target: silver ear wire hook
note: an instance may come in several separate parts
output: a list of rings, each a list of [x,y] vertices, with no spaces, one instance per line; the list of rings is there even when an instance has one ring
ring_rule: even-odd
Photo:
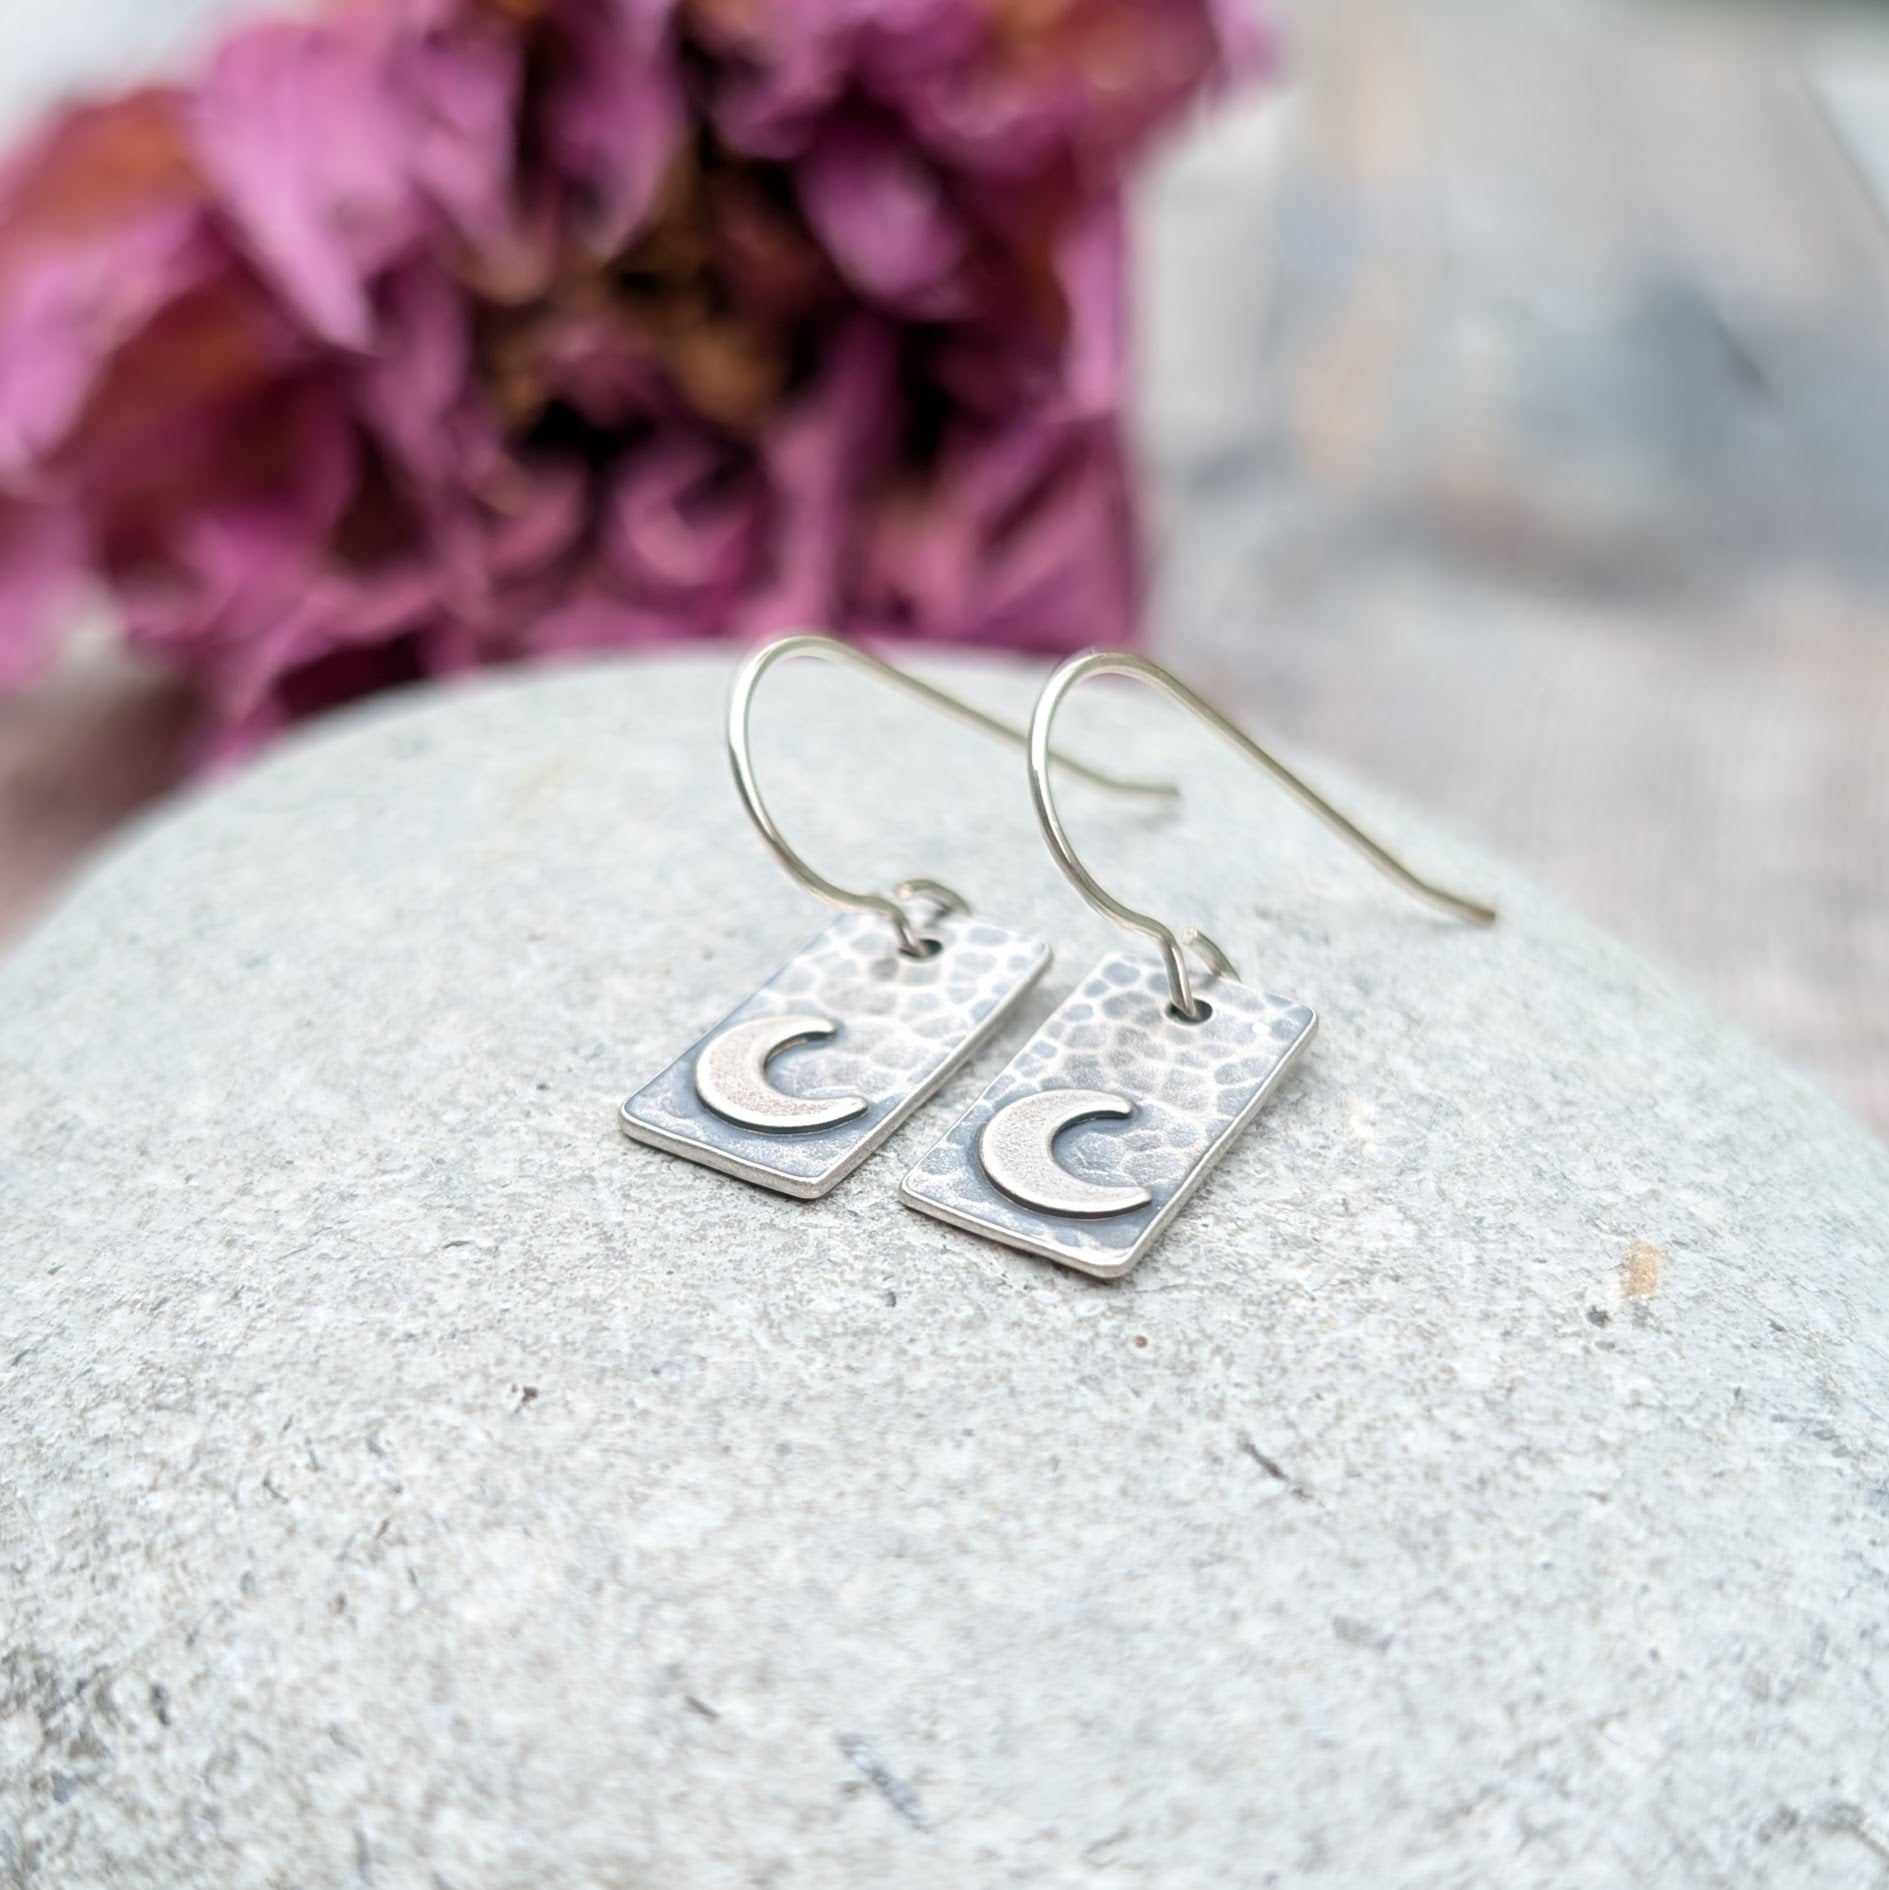
[[[903,902],[924,896],[946,911],[968,911],[966,900],[938,881],[923,878],[902,880],[891,895],[847,890],[819,873],[788,843],[763,800],[752,756],[750,724],[753,699],[761,679],[778,663],[800,657],[817,658],[874,677],[972,727],[1022,748],[1029,748],[1030,732],[977,708],[945,690],[832,637],[811,633],[783,636],[752,652],[736,673],[729,700],[726,729],[727,748],[743,805],[767,846],[786,871],[812,895],[842,910],[881,914],[896,928],[901,951],[922,956],[930,949]],[[1179,792],[1172,784],[1124,779],[1057,752],[1056,762],[1091,783],[1118,791],[1171,798]]]
[[[1495,909],[1425,881],[1354,824],[1288,768],[1170,672],[1146,658],[1126,653],[1099,651],[1073,657],[1058,668],[1043,687],[1032,717],[1029,739],[1029,774],[1032,797],[1045,838],[1067,879],[1095,910],[1158,944],[1167,972],[1173,1010],[1192,1022],[1207,1014],[1194,993],[1182,945],[1191,946],[1215,975],[1238,976],[1227,954],[1202,932],[1191,928],[1179,935],[1158,919],[1129,907],[1101,886],[1078,858],[1052,798],[1049,765],[1060,758],[1051,747],[1052,724],[1063,701],[1076,686],[1093,675],[1116,674],[1135,678],[1157,688],[1213,729],[1405,890],[1469,924],[1488,925],[1497,921]]]

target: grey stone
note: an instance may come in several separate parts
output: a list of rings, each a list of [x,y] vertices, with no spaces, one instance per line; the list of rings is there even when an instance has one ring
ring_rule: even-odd
[[[0,972],[0,1620],[0,1880],[42,1886],[594,1886],[1867,1885],[1884,1880],[1889,1830],[1889,1156],[1802,1080],[1544,897],[1372,796],[1333,785],[1423,869],[1504,904],[1486,934],[1428,916],[1150,700],[1102,690],[1071,713],[1069,743],[1185,778],[1179,813],[1068,793],[1070,820],[1126,895],[1211,930],[1255,983],[1317,1007],[1322,1034],[1268,1110],[1132,1277],[1107,1285],[977,1240],[899,1206],[897,1180],[1115,935],[1061,885],[1029,823],[1019,763],[844,676],[792,673],[763,710],[762,763],[812,856],[859,884],[931,873],[1058,951],[1024,1018],[826,1201],[789,1201],[623,1139],[617,1105],[822,922],[747,833],[717,747],[724,661],[669,658],[475,686],[354,716],[156,819],[99,866]],[[1027,705],[1032,674],[995,663],[946,668],[985,700]]]

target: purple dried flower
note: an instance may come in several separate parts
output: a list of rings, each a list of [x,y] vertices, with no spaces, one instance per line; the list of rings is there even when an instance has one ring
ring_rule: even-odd
[[[794,625],[1055,650],[1134,638],[1139,600],[1132,491],[1123,449],[1122,173],[1148,136],[1241,51],[1213,0],[355,0],[330,12],[239,29],[191,88],[137,92],[58,119],[0,175],[0,682],[24,678],[72,581],[104,580],[129,638],[197,681],[226,753],[301,715],[375,687],[492,662],[693,635],[755,636]]]

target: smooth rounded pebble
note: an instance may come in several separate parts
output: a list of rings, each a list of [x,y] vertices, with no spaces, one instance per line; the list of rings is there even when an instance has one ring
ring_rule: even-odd
[[[403,699],[331,724],[145,824],[0,969],[0,1882],[33,1886],[937,1890],[1078,1886],[1870,1886],[1889,1882],[1889,1155],[1830,1103],[1639,960],[1512,876],[1367,793],[1333,790],[1421,869],[1504,906],[1489,933],[1426,913],[1152,697],[1098,686],[1066,718],[1069,747],[1184,780],[1178,811],[1067,789],[1066,815],[1109,885],[1222,941],[1252,983],[1318,1008],[1322,1034],[1291,1080],[1136,1274],[1107,1285],[978,1241],[898,1205],[897,1181],[1118,934],[1074,899],[1033,831],[1020,760],[857,680],[797,667],[762,699],[760,762],[795,843],[848,884],[932,874],[1058,954],[1025,1016],[827,1200],[779,1198],[622,1138],[616,1106],[825,921],[746,829],[719,746],[727,660],[705,655],[572,669]],[[986,702],[1027,711],[1037,671],[989,660],[935,666]]]

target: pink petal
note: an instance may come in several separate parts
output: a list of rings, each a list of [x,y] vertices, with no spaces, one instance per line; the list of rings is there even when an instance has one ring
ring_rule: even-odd
[[[618,251],[644,220],[685,140],[687,125],[681,86],[668,42],[667,8],[569,0],[556,16],[566,38],[565,56],[549,78],[544,109],[546,132],[555,165],[587,190],[586,240],[597,255]]]
[[[857,113],[829,121],[798,168],[799,197],[805,214],[844,277],[863,295],[909,315],[934,320],[965,312],[971,288],[964,278],[971,249],[968,230],[947,197],[942,181],[890,120]]]
[[[418,261],[389,275],[376,307],[377,349],[360,363],[355,376],[355,396],[362,418],[402,473],[426,494],[463,483],[464,463],[451,426],[452,417],[468,396],[473,362],[471,328],[473,309],[462,291],[432,262]]]
[[[495,582],[510,584],[542,573],[560,562],[575,547],[588,521],[589,484],[584,468],[573,464],[532,467],[525,476],[526,491],[523,500],[512,512],[493,521],[488,534],[487,567]]]
[[[1140,561],[1132,494],[1113,427],[1072,441],[1067,462],[1048,489],[989,548],[978,591],[953,633],[961,639],[1062,654],[1091,646],[1119,647],[1139,641]]]
[[[707,6],[692,16],[696,32],[718,48],[725,59],[712,88],[710,110],[717,131],[734,149],[759,158],[790,161],[805,153],[826,115],[850,93],[902,113],[934,74],[959,71],[988,35],[987,8],[977,0],[802,0],[790,4],[751,6],[737,0],[730,7]]]
[[[207,697],[216,721],[222,758],[239,753],[288,722],[376,688],[416,678],[419,635],[438,609],[437,585],[422,566],[404,566],[362,578],[322,570],[266,620],[234,617],[218,626],[219,635],[196,651],[190,670]]]
[[[737,633],[750,637],[838,623],[850,576],[848,552],[862,495],[876,488],[885,475],[902,416],[894,332],[882,322],[860,314],[837,334],[819,379],[764,443],[763,453],[775,514],[765,574],[741,609]]]
[[[730,600],[749,572],[758,543],[760,520],[755,483],[729,467],[727,457],[698,435],[678,434],[639,452],[617,478],[604,520],[601,548],[605,562],[639,600],[676,609],[684,630],[719,629]]]
[[[1057,267],[1069,318],[1063,370],[1063,407],[1072,414],[1092,416],[1114,414],[1127,393],[1127,250],[1124,207],[1119,193],[1109,192],[1096,197],[1079,211],[1058,246]]]
[[[542,614],[523,631],[520,650],[535,656],[571,656],[665,641],[689,633],[689,622],[672,612],[626,601],[601,585],[580,586],[554,608]]]
[[[0,304],[0,475],[19,477],[56,448],[81,413],[113,351],[184,285],[192,272],[198,223],[192,211],[176,210],[112,237],[43,258]]]
[[[911,79],[903,99],[915,136],[957,168],[992,179],[1030,180],[1060,169],[1080,189],[1112,188],[1155,130],[1175,118],[1191,97],[1229,73],[1234,47],[1225,30],[1240,0],[1068,0],[1022,30],[1014,45],[995,34],[977,59],[937,65]]]
[[[35,678],[53,647],[59,609],[77,590],[82,566],[83,534],[77,520],[64,510],[0,498],[0,688],[17,688]]]
[[[1031,411],[1066,417],[1112,413],[1125,400],[1128,356],[1125,232],[1120,194],[1110,190],[1075,205],[1067,215],[1054,257],[1061,321],[1052,328],[996,296],[974,318],[942,329],[927,362],[928,374],[950,401],[974,418],[998,423]]]
[[[723,57],[712,95],[711,109],[717,131],[736,150],[753,157],[785,161],[800,154],[823,113],[843,95],[851,56],[850,0],[803,0],[793,7],[711,6],[699,9],[692,23],[697,38],[705,38]]]
[[[646,333],[613,308],[551,310],[540,322],[534,336],[534,351],[545,380],[545,393],[564,401],[595,426],[614,430],[634,428],[639,422],[672,414],[675,403],[670,381]]]
[[[405,130],[406,161],[414,180],[471,243],[499,253],[526,247],[513,201],[516,124],[522,86],[521,51],[517,33],[483,12],[471,22],[454,22],[441,30],[398,42],[392,73]]]
[[[408,140],[387,84],[381,35],[370,15],[350,12],[311,22],[271,21],[244,29],[223,44],[197,94],[194,125],[197,151],[219,199],[256,258],[315,333],[338,347],[365,351],[374,336],[367,282],[415,233],[418,212],[408,177]]]
[[[876,623],[928,638],[994,643],[1039,650],[1064,650],[1136,640],[1140,589],[1138,536],[1119,427],[1114,418],[1072,424],[1029,415],[993,435],[963,436],[949,448],[929,490],[885,507],[875,525],[861,598],[866,614]]]
[[[160,537],[114,571],[129,641],[194,673],[241,678],[238,695],[256,695],[291,658],[282,652],[297,637],[331,560],[331,542],[357,488],[359,463],[353,431],[329,388],[314,386],[275,394],[269,422],[283,433],[282,468],[273,479],[197,494],[176,520],[151,520]],[[258,417],[237,412],[225,418],[231,453]]]
[[[1251,81],[1273,70],[1281,57],[1273,17],[1261,11],[1255,0],[1210,0],[1210,11],[1221,45],[1225,78],[1236,84]]]

